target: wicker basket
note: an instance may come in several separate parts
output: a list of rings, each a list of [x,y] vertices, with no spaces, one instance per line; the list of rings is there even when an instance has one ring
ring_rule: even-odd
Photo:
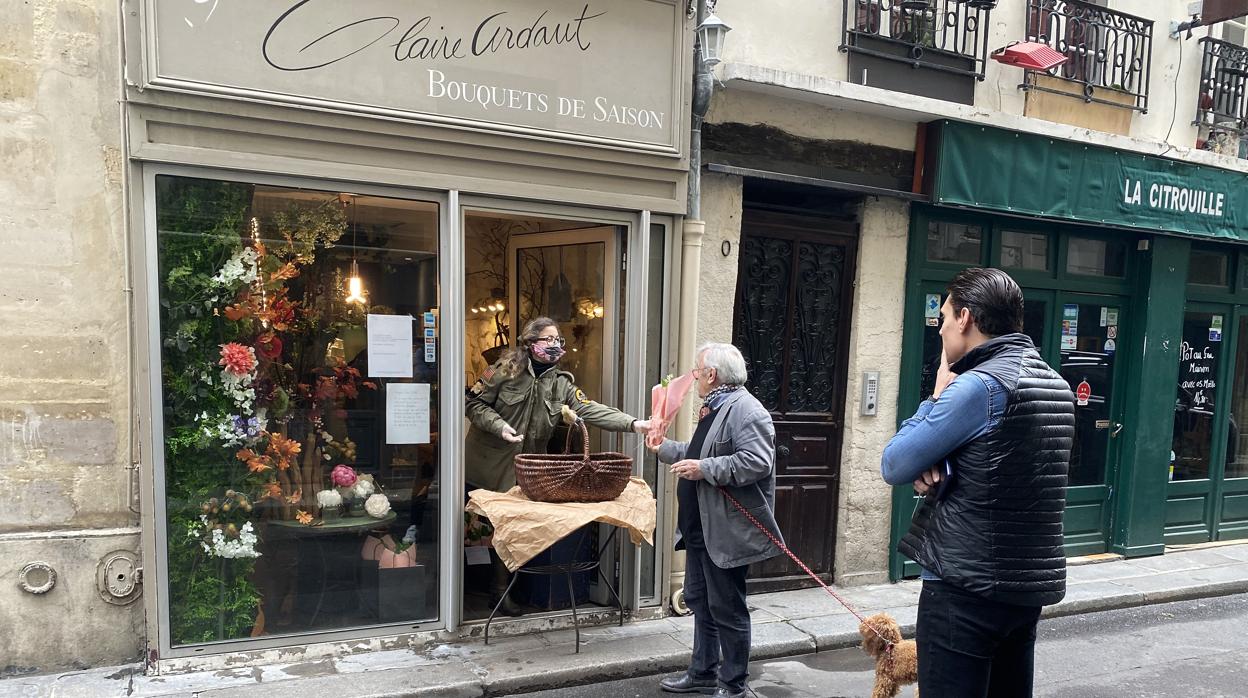
[[[578,454],[520,454],[515,457],[516,480],[524,494],[531,500],[545,502],[598,502],[616,499],[627,485],[633,469],[633,459],[621,453],[611,452],[590,454],[589,449],[589,437],[583,421],[578,419],[574,425],[580,429],[582,438],[582,452]],[[572,430],[568,431],[569,444]]]

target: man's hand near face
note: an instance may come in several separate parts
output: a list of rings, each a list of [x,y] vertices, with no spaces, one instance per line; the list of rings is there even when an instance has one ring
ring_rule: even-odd
[[[942,350],[941,360],[937,375],[932,397],[933,400],[937,399],[953,380],[957,378],[958,374],[954,373],[950,370],[949,363],[946,355]]]

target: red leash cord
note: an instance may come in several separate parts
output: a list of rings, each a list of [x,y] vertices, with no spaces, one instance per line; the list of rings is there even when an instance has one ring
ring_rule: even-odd
[[[850,604],[825,583],[801,560],[781,541],[773,534],[736,499],[723,487],[718,487],[718,489],[734,506],[739,511],[773,543],[804,571],[808,576],[816,582],[830,595],[840,603],[856,618],[861,622],[865,621],[864,617]],[[891,651],[895,644],[887,638],[877,629],[872,625],[868,625],[886,645],[886,651]]]

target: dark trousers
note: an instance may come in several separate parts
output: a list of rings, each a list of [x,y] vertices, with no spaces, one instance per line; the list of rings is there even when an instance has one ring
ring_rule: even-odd
[[[924,581],[920,597],[916,633],[920,694],[945,698],[1026,698],[1032,696],[1036,631],[1041,607],[1011,605],[991,601],[941,581]]]
[[[684,594],[685,602],[694,613],[694,645],[689,674],[696,679],[717,679],[720,686],[734,693],[743,691],[747,677],[751,637],[751,625],[746,599],[746,580],[748,565],[724,569],[713,564],[704,547],[691,547],[686,550],[686,564]]]

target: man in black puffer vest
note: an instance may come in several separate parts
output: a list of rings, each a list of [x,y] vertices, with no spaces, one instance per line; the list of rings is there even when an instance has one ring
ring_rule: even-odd
[[[933,394],[901,428],[885,449],[881,471],[890,485],[910,483],[924,496],[898,549],[923,567],[917,633],[920,693],[941,698],[1032,696],[1035,632],[1042,606],[1059,602],[1066,592],[1062,521],[1070,456],[1075,430],[1074,397],[1066,381],[1042,360],[1029,337],[1023,333],[1023,295],[1016,283],[1001,270],[973,268],[960,272],[951,283],[941,311],[943,355]]]

